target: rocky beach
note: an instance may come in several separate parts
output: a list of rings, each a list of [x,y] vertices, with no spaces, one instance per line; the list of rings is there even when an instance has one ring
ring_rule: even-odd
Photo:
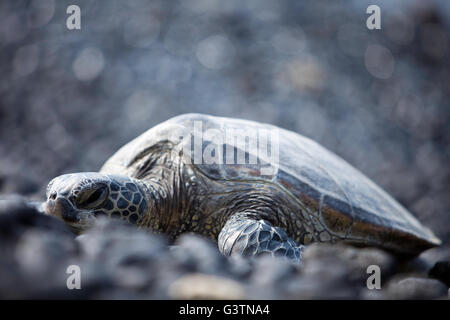
[[[447,1],[380,1],[382,25],[380,30],[368,30],[366,25],[368,1],[261,1],[78,1],[82,17],[81,30],[67,30],[66,23],[68,1],[17,1],[0,3],[0,206],[0,298],[7,299],[427,299],[448,299],[450,281],[450,7]],[[310,137],[352,164],[395,198],[442,240],[442,245],[424,252],[417,258],[406,260],[380,249],[318,243],[306,247],[302,264],[266,257],[250,259],[222,256],[213,242],[193,234],[185,234],[172,243],[162,234],[153,234],[116,221],[100,220],[92,230],[80,236],[74,235],[61,221],[41,213],[38,205],[45,200],[45,188],[53,177],[69,172],[96,171],[120,147],[152,126],[187,111],[254,120],[273,124]],[[367,281],[371,274],[366,268],[375,264],[381,269],[381,289],[368,289]],[[69,266],[78,266],[81,273],[81,290],[68,290]]]

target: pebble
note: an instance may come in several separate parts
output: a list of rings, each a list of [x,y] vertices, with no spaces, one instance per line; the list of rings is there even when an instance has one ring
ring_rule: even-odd
[[[375,248],[367,248],[361,249],[354,247],[341,244],[333,244],[315,243],[306,247],[303,256],[306,272],[310,271],[316,273],[325,268],[324,273],[331,274],[335,274],[335,277],[347,277],[349,281],[365,284],[368,275],[367,270],[369,266],[380,266],[381,275],[382,279],[387,278],[395,271],[397,264],[397,260],[390,254],[383,250]],[[320,266],[315,265],[320,264]]]
[[[429,276],[440,280],[444,283],[449,287],[450,287],[450,260],[445,260],[447,261],[441,261],[437,262],[434,266],[429,272]]]
[[[444,284],[438,280],[425,278],[410,277],[397,281],[393,280],[388,286],[386,296],[391,299],[438,299],[447,298],[448,294],[448,287]]]
[[[182,270],[189,272],[199,272],[219,275],[228,274],[229,261],[218,251],[217,245],[208,239],[199,236],[194,234],[183,234],[176,240],[176,247],[173,248],[172,252],[174,259]]]
[[[172,283],[168,289],[169,297],[176,299],[211,299],[234,300],[244,299],[246,297],[245,292],[245,288],[237,281],[222,277],[203,274],[197,274],[188,274],[178,279]]]
[[[74,237],[71,231],[64,223],[53,217],[45,215],[37,209],[36,203],[28,201],[17,195],[11,195],[0,199],[0,232],[1,242],[8,241],[16,241],[26,230],[35,229],[51,232],[66,236]]]

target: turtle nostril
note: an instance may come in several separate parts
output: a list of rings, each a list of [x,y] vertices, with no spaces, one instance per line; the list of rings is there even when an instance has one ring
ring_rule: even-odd
[[[56,192],[52,192],[49,197],[50,200],[55,200],[57,197],[57,193]]]

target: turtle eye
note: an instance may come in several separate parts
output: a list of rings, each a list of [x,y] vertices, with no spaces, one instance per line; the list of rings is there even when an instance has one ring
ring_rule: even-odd
[[[104,202],[107,196],[107,188],[104,186],[100,186],[100,187],[90,191],[83,193],[78,199],[77,203],[78,207],[86,209],[89,209],[94,208],[98,206]]]

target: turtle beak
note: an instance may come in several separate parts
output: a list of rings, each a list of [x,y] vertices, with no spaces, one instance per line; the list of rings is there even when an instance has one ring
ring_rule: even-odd
[[[66,198],[55,196],[57,195],[51,195],[47,201],[45,207],[45,213],[55,217],[61,219],[66,222],[77,222],[79,219],[78,211],[73,206]]]

